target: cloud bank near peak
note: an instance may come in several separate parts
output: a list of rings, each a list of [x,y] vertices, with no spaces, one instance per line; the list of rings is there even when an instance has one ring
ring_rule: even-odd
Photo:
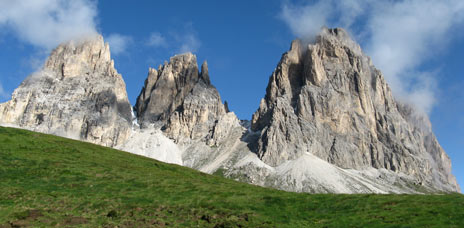
[[[97,10],[96,1],[88,0],[74,0],[70,1],[64,0],[17,0],[13,1],[9,0],[0,0],[0,28],[10,30],[21,40],[40,48],[50,50],[63,42],[73,39],[77,39],[97,34],[96,23]]]
[[[111,53],[115,55],[119,55],[125,53],[130,45],[132,44],[133,40],[134,39],[130,36],[120,34],[116,33],[112,33],[114,34],[111,34],[106,38],[105,39],[109,44],[110,45]]]
[[[282,6],[280,17],[288,26],[294,35],[305,40],[313,40],[322,26],[337,27],[343,27],[357,35],[356,39],[360,40],[362,45],[375,64],[384,74],[397,99],[414,105],[420,110],[429,114],[436,101],[435,96],[437,89],[437,69],[420,70],[424,63],[430,60],[446,48],[446,46],[459,32],[458,28],[464,24],[464,1],[458,0],[445,0],[441,1],[427,0],[378,1],[370,0],[348,0],[339,2],[335,0],[319,0],[308,3],[293,3],[287,0]]]

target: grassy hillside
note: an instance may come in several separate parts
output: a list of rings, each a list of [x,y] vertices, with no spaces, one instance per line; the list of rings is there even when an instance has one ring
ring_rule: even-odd
[[[123,152],[87,143],[11,128],[0,128],[0,227],[40,226],[133,227],[325,227],[464,227],[464,196],[459,194],[443,195],[360,195],[298,194],[263,188],[201,173],[188,168],[168,164]]]

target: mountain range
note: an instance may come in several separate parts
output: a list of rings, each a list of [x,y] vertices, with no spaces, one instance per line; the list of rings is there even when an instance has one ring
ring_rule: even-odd
[[[130,105],[122,75],[118,73],[111,58],[109,45],[100,36],[66,42],[54,49],[42,68],[25,79],[13,93],[11,100],[0,105],[0,124],[77,139],[111,147],[163,161],[193,168],[206,173],[216,174],[248,183],[290,191],[321,193],[418,193],[459,192],[460,188],[451,172],[451,161],[433,134],[431,124],[427,116],[410,105],[395,99],[382,74],[344,30],[324,28],[313,41],[293,40],[289,51],[283,54],[269,80],[266,92],[251,120],[239,120],[222,100],[218,91],[211,83],[207,61],[199,67],[195,55],[188,53],[174,56],[157,68],[149,68],[146,80],[134,106]]]

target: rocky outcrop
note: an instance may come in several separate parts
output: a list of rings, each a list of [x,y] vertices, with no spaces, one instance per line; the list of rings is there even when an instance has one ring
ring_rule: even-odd
[[[159,66],[158,70],[150,69],[144,86],[137,100],[136,109],[139,120],[143,127],[153,124],[162,128],[166,135],[177,143],[186,142],[193,140],[201,140],[205,142],[209,145],[215,145],[228,134],[229,125],[239,126],[238,120],[233,113],[227,114],[226,107],[222,102],[219,94],[215,87],[211,85],[207,63],[203,62],[200,73],[197,64],[196,56],[190,53],[186,53],[172,57],[169,63]]]
[[[440,191],[457,191],[459,187],[451,171],[450,160],[438,143],[431,131],[427,117],[419,114],[406,105],[396,102],[381,72],[374,67],[370,60],[343,29],[323,29],[314,43],[306,45],[298,40],[293,41],[290,50],[284,55],[270,79],[265,95],[252,119],[252,130],[261,132],[256,144],[256,152],[261,160],[274,167],[299,158],[306,154],[311,154],[340,168],[360,170],[371,168],[384,169],[414,177],[416,185],[425,185]]]
[[[159,66],[158,70],[150,68],[145,84],[138,98],[135,107],[140,124],[147,124],[159,121],[165,122],[176,109],[181,106],[185,98],[199,81],[200,77],[196,61],[196,57],[190,53],[176,56],[171,58],[169,63],[165,63],[165,66]]]
[[[43,69],[26,78],[14,92],[11,100],[0,105],[0,123],[9,124],[42,132],[79,139],[107,146],[115,146],[125,141],[130,131],[132,114],[126,91],[125,84],[120,74],[115,70],[113,60],[111,60],[109,46],[104,43],[101,35],[84,40],[68,42],[57,47],[51,54],[44,65]]]

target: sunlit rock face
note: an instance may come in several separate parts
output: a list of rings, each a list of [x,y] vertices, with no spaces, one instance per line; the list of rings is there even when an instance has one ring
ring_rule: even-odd
[[[176,142],[183,142],[191,140],[202,140],[211,145],[217,144],[222,138],[226,137],[231,126],[240,126],[237,117],[232,113],[227,113],[226,107],[222,102],[219,94],[215,87],[211,85],[207,63],[203,63],[200,73],[197,63],[196,55],[189,53],[172,57],[169,62],[159,66],[159,69],[150,69],[144,86],[137,100],[136,109],[139,122],[143,127],[147,126],[151,124],[161,126],[166,135]]]
[[[261,160],[272,166],[279,166],[287,161],[297,159],[306,153],[312,154],[323,160],[342,168],[360,170],[372,167],[409,175],[415,177],[416,184],[430,186],[438,190],[455,191],[459,188],[454,177],[451,173],[451,164],[449,158],[440,146],[432,132],[428,118],[407,105],[396,102],[381,72],[375,68],[369,59],[343,29],[323,29],[314,43],[304,44],[298,40],[293,41],[290,50],[282,56],[281,60],[271,77],[265,95],[252,119],[252,129],[261,133],[256,145],[256,152]]]
[[[95,36],[83,40],[64,43],[53,50],[42,69],[26,78],[14,92],[11,100],[0,105],[0,122],[34,130],[83,140],[107,146],[114,146],[125,141],[129,134],[131,123],[131,107],[127,96],[125,84],[120,74],[115,70],[113,61],[111,58],[108,44],[105,44],[101,36]]]

